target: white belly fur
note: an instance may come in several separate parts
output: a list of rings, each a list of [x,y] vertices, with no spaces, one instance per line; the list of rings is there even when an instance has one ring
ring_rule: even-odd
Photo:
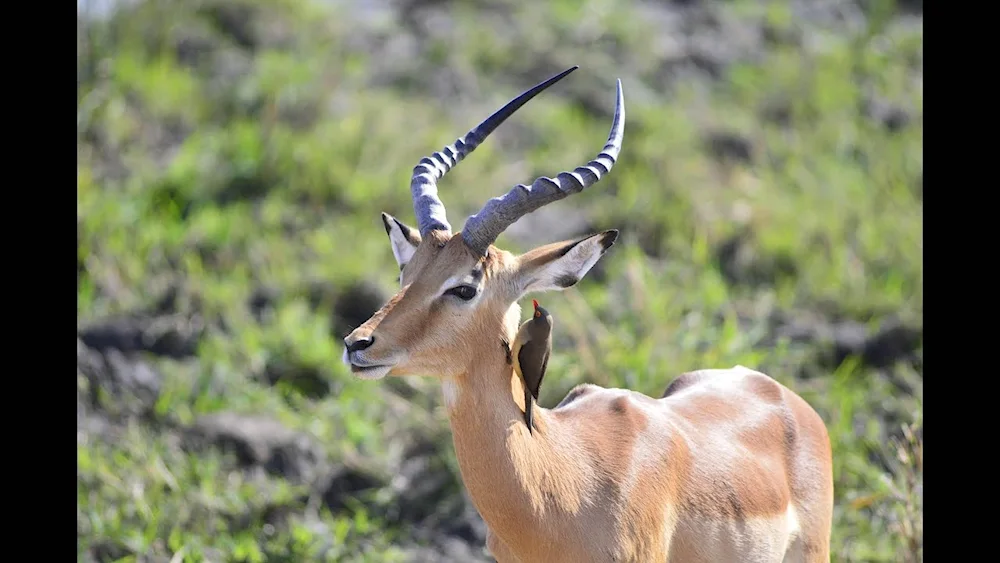
[[[792,563],[800,560],[792,553],[786,558],[789,547],[799,534],[799,523],[794,507],[789,505],[784,515],[772,518],[755,518],[743,521],[682,518],[672,536],[669,560],[696,563]]]

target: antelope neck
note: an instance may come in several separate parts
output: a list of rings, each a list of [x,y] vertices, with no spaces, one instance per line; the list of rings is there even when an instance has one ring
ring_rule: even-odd
[[[492,531],[502,538],[523,538],[541,533],[544,512],[555,509],[574,511],[580,506],[556,506],[556,498],[572,498],[578,495],[560,495],[567,490],[578,490],[577,483],[546,469],[571,463],[570,457],[561,454],[550,434],[557,430],[547,411],[535,406],[536,432],[529,434],[523,415],[523,388],[511,365],[507,363],[506,353],[498,341],[495,354],[481,356],[481,362],[470,371],[445,384],[454,386],[449,412],[454,444],[463,480],[476,507]]]

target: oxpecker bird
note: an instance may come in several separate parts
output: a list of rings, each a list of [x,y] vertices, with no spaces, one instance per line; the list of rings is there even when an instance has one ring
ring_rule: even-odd
[[[548,311],[538,305],[537,300],[532,299],[534,310],[532,318],[523,322],[520,326],[512,348],[513,364],[515,371],[522,380],[524,387],[525,421],[531,434],[533,428],[532,421],[532,413],[533,401],[537,401],[541,383],[546,371],[551,349],[551,336],[553,324],[553,317]]]

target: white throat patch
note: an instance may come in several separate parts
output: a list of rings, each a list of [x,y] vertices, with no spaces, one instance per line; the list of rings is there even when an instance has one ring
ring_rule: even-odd
[[[449,411],[454,410],[458,403],[460,395],[460,390],[458,384],[453,380],[449,378],[442,380],[442,390],[445,404]]]

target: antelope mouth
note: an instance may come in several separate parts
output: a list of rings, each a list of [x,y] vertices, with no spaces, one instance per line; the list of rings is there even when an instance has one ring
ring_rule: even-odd
[[[352,374],[362,379],[379,379],[385,376],[395,365],[394,363],[384,364],[367,363],[360,361],[356,358],[352,358],[345,350],[342,359],[345,364],[349,365]]]
[[[385,364],[367,365],[362,365],[351,363],[350,366],[352,373],[359,374],[366,374],[378,372],[380,370],[388,371],[394,366]]]
[[[350,368],[353,375],[364,380],[376,380],[385,377],[394,366],[394,365],[385,364],[371,365],[358,365],[360,364],[350,363]]]

